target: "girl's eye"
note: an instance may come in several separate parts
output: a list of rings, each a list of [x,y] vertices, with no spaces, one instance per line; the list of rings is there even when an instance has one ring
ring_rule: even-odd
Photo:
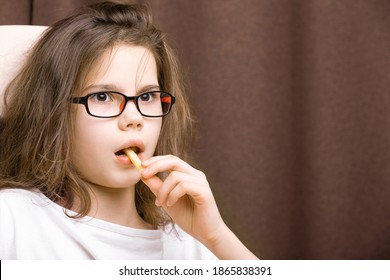
[[[148,102],[154,99],[154,94],[152,93],[143,93],[145,94],[141,94],[139,97],[139,100],[142,102]]]
[[[109,93],[96,93],[92,95],[91,94],[90,98],[92,101],[97,102],[107,102],[112,101],[112,99]]]
[[[139,96],[139,102],[148,103],[157,101],[157,94],[154,92],[150,92],[148,93],[144,93]]]

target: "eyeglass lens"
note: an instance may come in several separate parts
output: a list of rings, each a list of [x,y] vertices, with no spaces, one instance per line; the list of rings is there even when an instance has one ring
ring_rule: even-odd
[[[88,107],[91,114],[97,116],[104,117],[115,116],[121,114],[124,109],[126,105],[127,101],[125,96],[121,94],[113,92],[101,92],[90,95],[88,99]],[[140,113],[146,116],[155,117],[162,116],[168,113],[172,104],[172,96],[166,93],[162,92],[148,92],[140,95],[135,99],[138,109]]]

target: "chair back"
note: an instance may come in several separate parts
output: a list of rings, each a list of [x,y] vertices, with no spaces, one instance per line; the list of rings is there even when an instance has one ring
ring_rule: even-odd
[[[25,60],[31,48],[43,32],[48,27],[44,26],[22,25],[0,25],[0,36],[1,40],[0,49],[0,116],[2,113],[4,91],[9,82],[13,79]]]

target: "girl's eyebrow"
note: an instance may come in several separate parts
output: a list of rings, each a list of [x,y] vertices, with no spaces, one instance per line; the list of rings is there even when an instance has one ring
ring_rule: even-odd
[[[121,89],[116,86],[113,84],[94,84],[87,86],[83,91],[83,92],[98,91],[116,91],[121,92]]]
[[[124,91],[122,88],[118,87],[114,84],[97,84],[95,85],[94,84],[87,86],[83,91],[83,92],[100,91],[115,91],[123,93]],[[155,84],[150,84],[152,85],[146,85],[141,88],[138,91],[137,89],[137,94],[138,94],[150,91],[156,91],[160,90],[160,86]]]
[[[160,86],[158,85],[147,85],[145,86],[144,86],[138,90],[137,91],[138,94],[143,93],[150,91],[158,91],[160,90]]]

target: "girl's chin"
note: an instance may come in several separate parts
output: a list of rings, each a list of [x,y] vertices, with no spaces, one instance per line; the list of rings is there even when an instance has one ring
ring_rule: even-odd
[[[110,174],[110,176],[105,176],[100,182],[96,181],[92,181],[91,184],[92,188],[96,187],[101,188],[116,190],[131,188],[133,188],[141,179],[141,175],[138,170],[137,171],[135,167],[130,169],[115,173]]]

